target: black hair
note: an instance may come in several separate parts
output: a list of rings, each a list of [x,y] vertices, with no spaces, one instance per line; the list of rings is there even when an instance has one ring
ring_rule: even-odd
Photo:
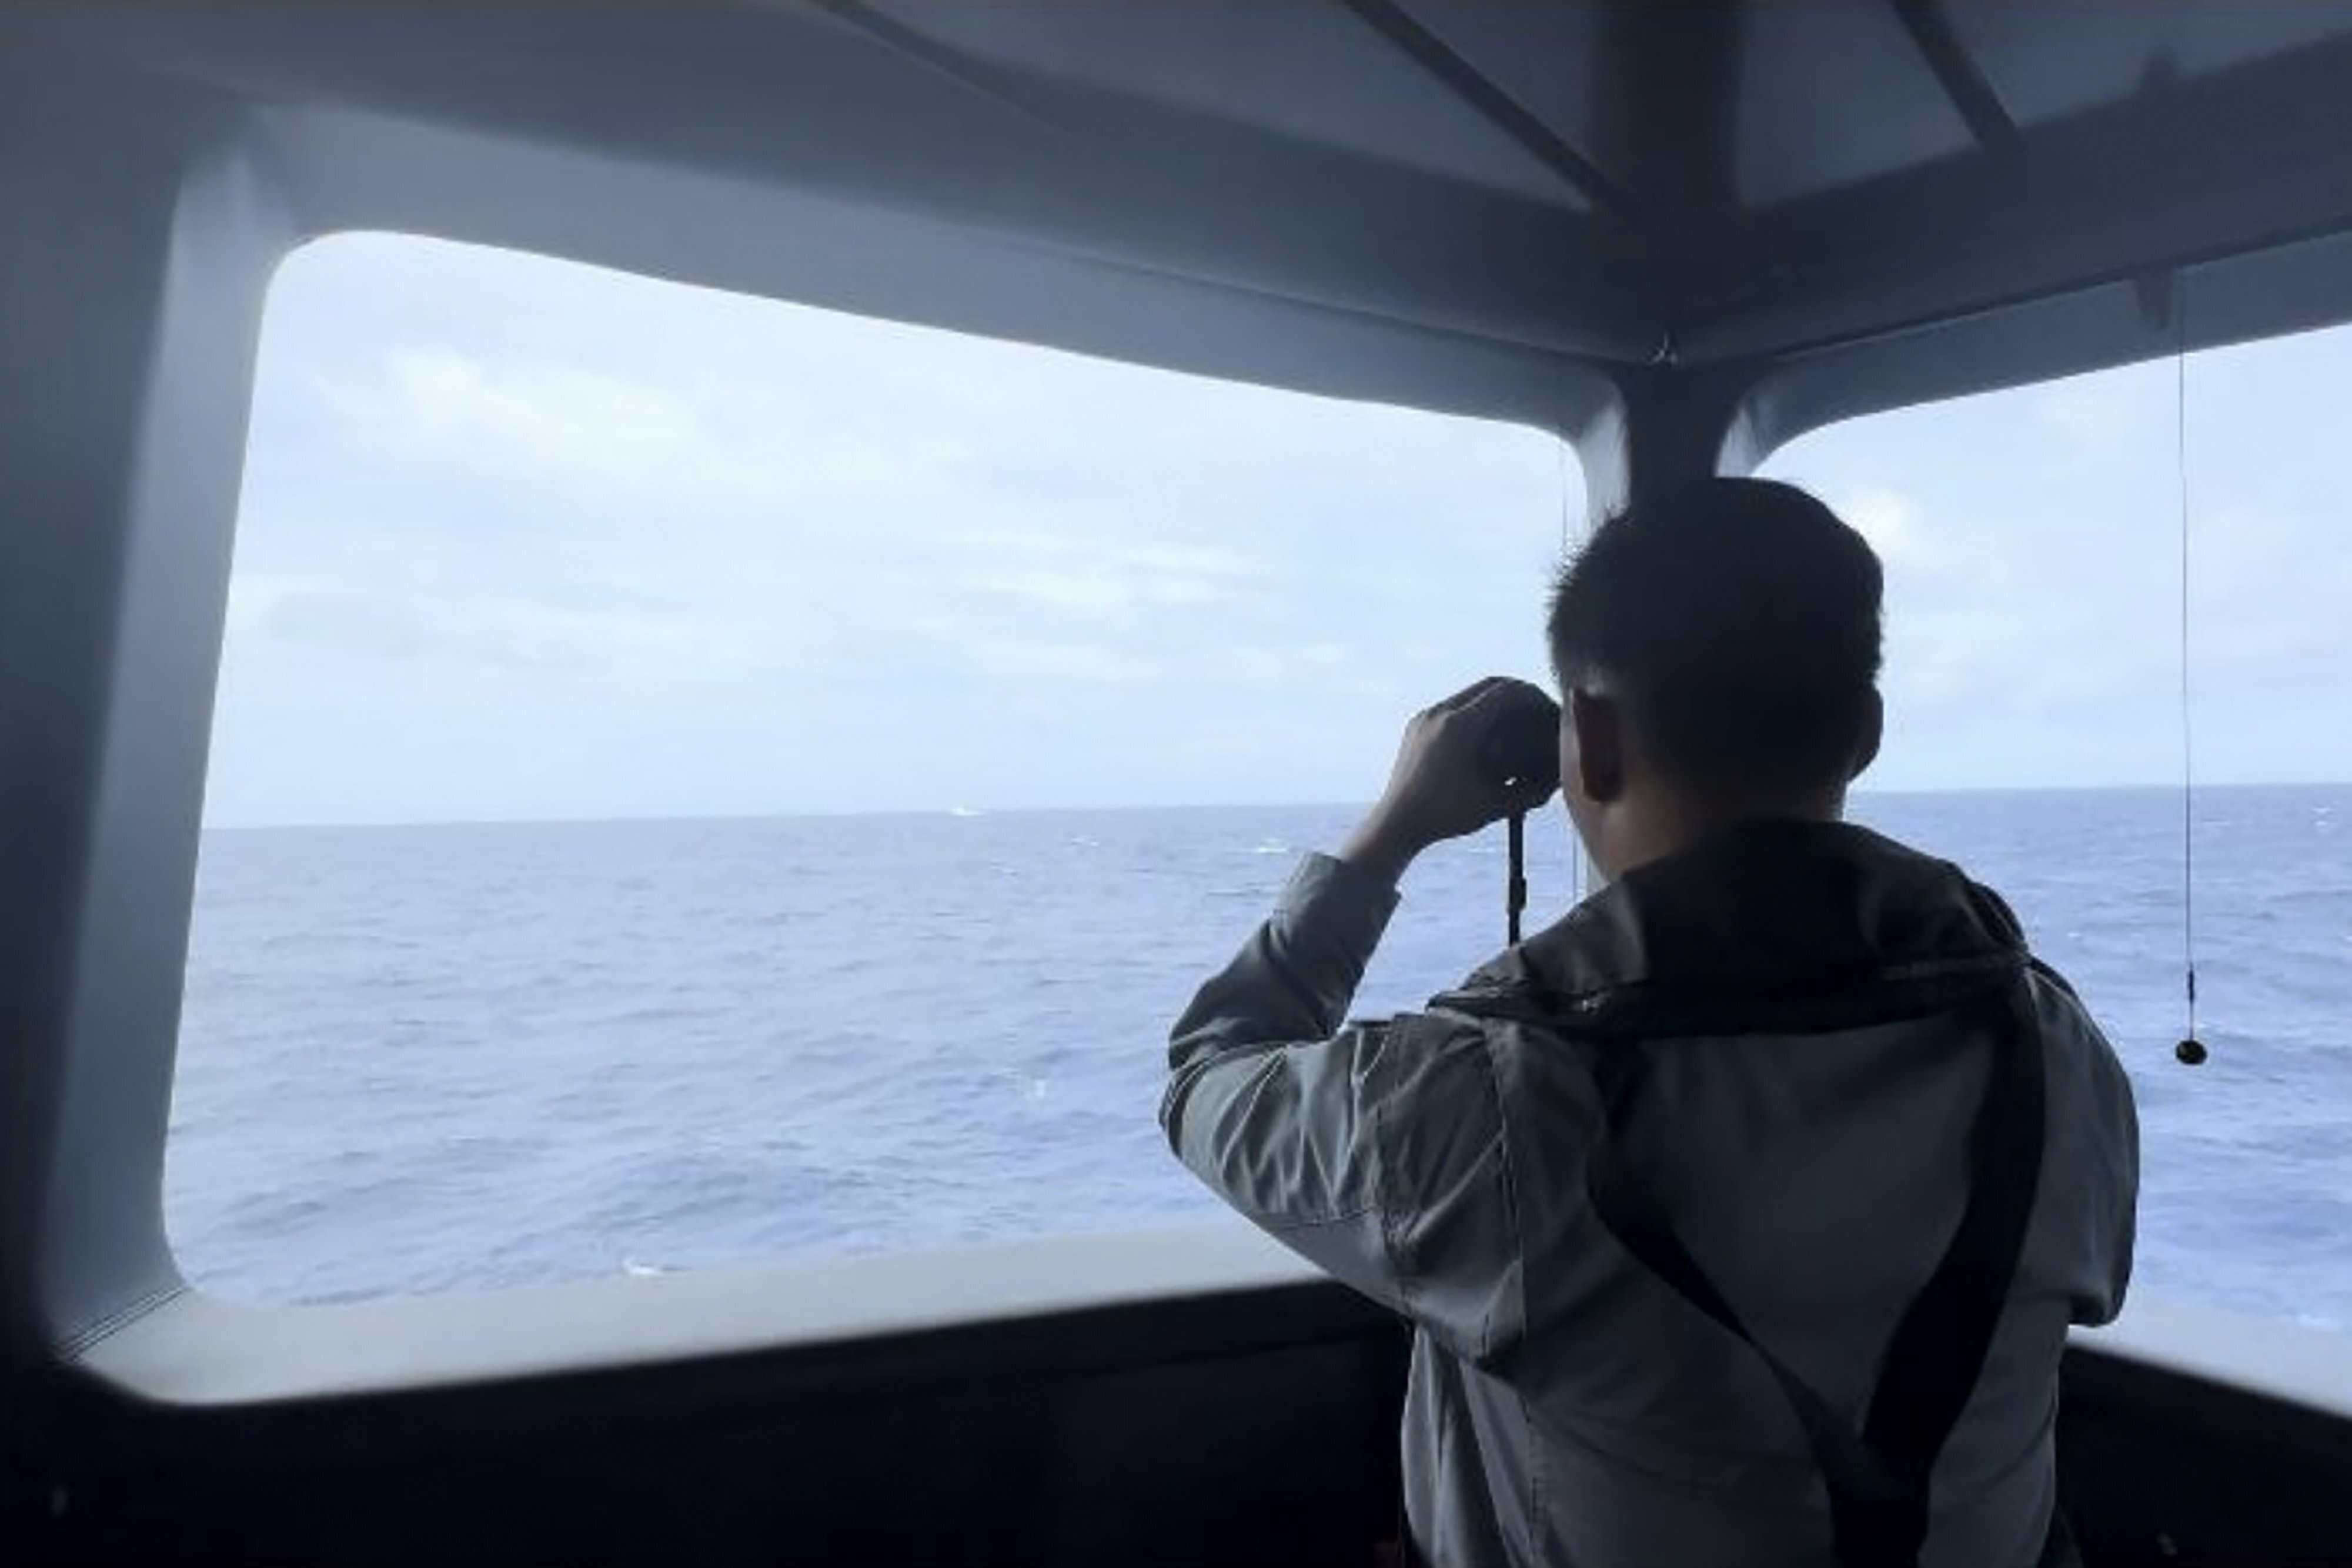
[[[1550,600],[1547,636],[1562,686],[1602,676],[1616,689],[1628,719],[1666,767],[1689,778],[1778,786],[1843,783],[1860,758],[1882,661],[1883,570],[1869,544],[1817,498],[1790,485],[1750,479],[1710,479],[1666,494],[1603,521],[1559,574]]]

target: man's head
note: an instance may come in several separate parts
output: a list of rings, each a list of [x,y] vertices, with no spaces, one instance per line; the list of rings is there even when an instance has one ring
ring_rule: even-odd
[[[1547,632],[1564,699],[1561,753],[1564,795],[1579,832],[1604,873],[1613,876],[1745,816],[1836,816],[1847,786],[1874,758],[1880,737],[1881,566],[1866,541],[1816,499],[1793,486],[1766,481],[1717,479],[1695,485],[1606,520],[1562,571],[1553,591]]]

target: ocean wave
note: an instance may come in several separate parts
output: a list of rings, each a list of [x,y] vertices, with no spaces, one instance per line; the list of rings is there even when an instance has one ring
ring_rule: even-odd
[[[242,1299],[322,1300],[660,1271],[1207,1217],[1215,1207],[1167,1153],[1155,1121],[1169,1023],[1276,897],[1281,868],[1247,866],[1345,833],[1346,810],[996,814],[981,829],[938,817],[898,820],[261,834],[205,844],[165,1176],[172,1239],[192,1279]],[[2341,1103],[2352,1072],[2352,841],[2313,829],[2346,816],[2346,790],[2210,791],[2200,825],[2197,954],[2214,1062],[2192,1075],[2170,1062],[2181,1019],[2177,796],[1948,797],[1866,802],[1874,821],[2000,886],[2082,991],[2140,1083],[2147,1156],[2142,1288],[2352,1322],[2352,1281],[2333,1262],[2352,1182],[2352,1138],[2313,1108]],[[1420,1004],[1492,954],[1501,932],[1493,836],[1432,852],[1356,1002],[1359,1015]],[[1529,823],[1530,875],[1541,920],[1564,909],[1576,876],[1566,829]]]

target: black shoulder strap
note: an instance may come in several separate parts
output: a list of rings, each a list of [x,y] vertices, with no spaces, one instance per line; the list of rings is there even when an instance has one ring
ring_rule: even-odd
[[[1954,1238],[1927,1282],[1897,1323],[1861,1432],[1750,1333],[1691,1255],[1623,1157],[1618,1134],[1630,1073],[1612,1072],[1603,1089],[1611,1134],[1600,1139],[1588,1164],[1587,1191],[1596,1215],[1635,1259],[1757,1353],[1783,1392],[1803,1428],[1828,1488],[1836,1557],[1843,1568],[1914,1568],[1927,1531],[1931,1469],[1975,1387],[2012,1282],[2038,1188],[2045,1118],[2041,1039],[2026,983],[2021,979],[1974,1008],[1991,1026],[1996,1062],[1971,1132],[1972,1187]]]

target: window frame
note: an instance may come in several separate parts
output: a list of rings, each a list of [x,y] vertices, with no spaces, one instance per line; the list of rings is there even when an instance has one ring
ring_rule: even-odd
[[[210,727],[256,346],[269,276],[294,246],[331,231],[386,228],[536,251],[880,314],[931,291],[964,303],[922,318],[1202,372],[1587,432],[1622,402],[1552,356],[1003,246],[916,218],[688,172],[315,109],[241,110],[127,78],[120,101],[68,102],[86,83],[5,112],[52,113],[86,140],[0,139],[0,202],[71,206],[72,225],[31,224],[16,260],[45,318],[11,317],[0,346],[30,384],[70,362],[51,402],[0,437],[0,495],[33,515],[1,548],[18,610],[0,685],[23,749],[0,806],[0,839],[23,871],[0,894],[0,994],[13,1060],[0,1093],[0,1356],[100,1405],[97,1418],[126,1428],[201,1407],[265,1408],[320,1399],[793,1351],[833,1367],[860,1344],[906,1348],[948,1328],[1193,1305],[1256,1315],[1247,1332],[1271,1346],[1363,1328],[1360,1303],[1255,1238],[1109,1237],[829,1265],[335,1307],[233,1306],[187,1288],[163,1235],[161,1179]],[[2214,1335],[2135,1322],[2092,1342],[2105,1354],[2166,1361],[2352,1416],[2352,1348],[2311,1333]],[[1774,392],[1767,382],[1719,407],[1781,444],[1801,431],[1756,415]],[[919,252],[879,282],[872,258]],[[1587,454],[1596,506],[1608,488]]]

